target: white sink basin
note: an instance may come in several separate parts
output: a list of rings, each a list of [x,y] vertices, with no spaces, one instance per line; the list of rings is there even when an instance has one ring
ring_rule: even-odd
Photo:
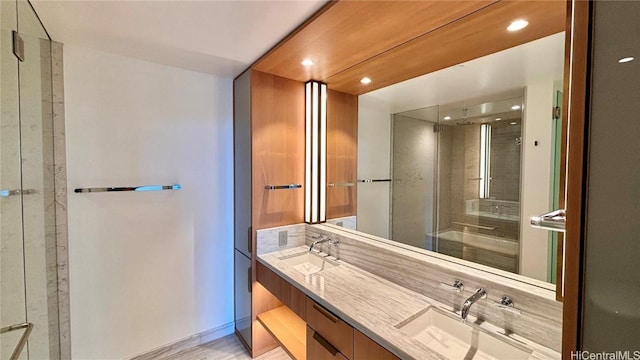
[[[306,252],[278,258],[296,270],[304,275],[314,274],[326,269],[340,265],[338,263],[318,254],[309,252]]]
[[[396,326],[403,333],[421,342],[439,354],[451,359],[508,359],[512,360],[527,359],[531,356],[532,352],[508,343],[474,326],[469,325],[461,319],[443,312],[432,306],[427,308]]]

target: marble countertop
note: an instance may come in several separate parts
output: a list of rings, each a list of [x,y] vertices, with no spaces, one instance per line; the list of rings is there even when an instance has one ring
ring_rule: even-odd
[[[332,267],[311,275],[303,275],[281,259],[308,251],[307,245],[294,248],[258,255],[258,261],[288,281],[318,303],[326,308],[358,330],[403,359],[427,360],[432,359],[448,359],[432,350],[426,345],[404,334],[395,326],[430,306],[435,306],[446,312],[454,313],[454,309],[443,304],[374,275],[342,261],[338,261],[340,266]],[[479,321],[470,314],[467,321],[503,340],[534,350],[530,359],[560,359],[560,354],[514,334],[504,335],[502,330],[484,321]]]

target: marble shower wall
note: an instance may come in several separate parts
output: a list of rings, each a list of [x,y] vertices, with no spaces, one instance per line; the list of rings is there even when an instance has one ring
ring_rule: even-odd
[[[53,41],[51,43],[52,95],[53,126],[54,168],[55,225],[57,281],[56,285],[57,291],[58,322],[59,330],[60,360],[71,360],[70,308],[69,294],[68,247],[67,196],[67,186],[65,124],[64,92],[63,55],[63,44]]]
[[[471,313],[496,325],[557,351],[561,349],[562,303],[555,301],[555,294],[552,287],[545,283],[530,279],[527,283],[496,274],[494,269],[475,264],[471,267],[450,261],[446,256],[433,253],[429,255],[395,246],[392,241],[367,235],[362,237],[353,232],[329,225],[306,225],[306,235],[307,245],[313,241],[312,237],[323,234],[340,241],[338,257],[348,263],[416,292],[456,308],[460,309],[463,302],[481,286],[488,292],[488,298],[477,303],[471,308]],[[522,315],[516,315],[494,306],[504,294],[508,296],[514,301],[514,306],[522,311]],[[451,284],[456,280],[463,280],[466,289],[461,295],[442,287],[440,283]],[[328,253],[332,250],[328,244],[321,244],[321,250]]]

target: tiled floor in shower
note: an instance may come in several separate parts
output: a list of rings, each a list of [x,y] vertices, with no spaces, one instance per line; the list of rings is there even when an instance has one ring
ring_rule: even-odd
[[[165,360],[250,360],[251,358],[243,346],[234,334],[222,338],[199,346],[194,348],[174,355]],[[291,358],[279,347],[256,358],[256,360],[291,360]]]

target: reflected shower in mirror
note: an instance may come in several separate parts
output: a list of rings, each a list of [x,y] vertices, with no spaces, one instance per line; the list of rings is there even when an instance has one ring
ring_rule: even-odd
[[[392,122],[392,184],[391,238],[396,241],[511,272],[518,272],[519,254],[520,154],[523,97],[522,96],[474,104],[435,106],[394,114]]]
[[[402,244],[440,253],[467,265],[474,263],[525,276],[533,281],[555,282],[556,260],[556,239],[547,232],[528,226],[529,217],[550,211],[563,195],[557,192],[560,172],[562,133],[558,131],[560,120],[553,117],[562,87],[564,55],[564,32],[544,38],[364,94],[358,97],[358,179],[392,179],[388,182],[357,184],[357,213],[354,219],[340,219],[329,221]]]

